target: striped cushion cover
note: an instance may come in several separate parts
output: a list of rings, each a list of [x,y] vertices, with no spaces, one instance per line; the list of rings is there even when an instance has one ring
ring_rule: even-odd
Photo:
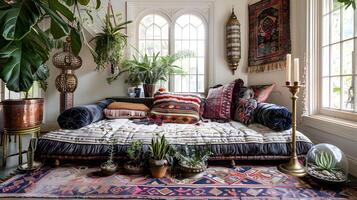
[[[104,109],[104,115],[109,119],[138,119],[147,117],[147,112],[140,110],[119,109]]]
[[[173,123],[188,124],[197,123],[200,119],[201,102],[201,98],[197,96],[193,95],[179,95],[168,93],[156,93],[154,97],[154,101],[153,106],[150,112],[150,118],[155,121],[167,123]]]

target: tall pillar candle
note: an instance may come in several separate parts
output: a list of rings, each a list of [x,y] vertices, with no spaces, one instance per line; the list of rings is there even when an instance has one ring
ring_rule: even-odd
[[[296,58],[294,60],[294,80],[295,82],[299,82],[299,60],[300,59]]]

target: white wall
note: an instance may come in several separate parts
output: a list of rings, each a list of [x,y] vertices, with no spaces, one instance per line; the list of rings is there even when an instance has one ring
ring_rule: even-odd
[[[248,13],[247,0],[211,0],[214,4],[214,23],[212,24],[214,28],[213,39],[213,44],[212,48],[214,49],[213,65],[215,69],[210,74],[209,86],[210,86],[220,83],[225,84],[237,78],[242,78],[246,83],[248,79],[246,71],[248,52]],[[116,96],[121,96],[126,95],[127,86],[122,79],[115,82],[111,85],[107,85],[106,78],[109,72],[99,72],[95,71],[95,64],[88,48],[84,47],[80,54],[83,60],[83,64],[81,68],[75,72],[79,82],[77,90],[75,92],[75,105],[87,104],[107,97]],[[225,59],[225,25],[230,15],[232,6],[234,6],[237,17],[241,21],[242,39],[242,58],[238,69],[234,76],[228,66]],[[52,130],[58,128],[56,120],[59,114],[59,93],[56,89],[54,84],[56,76],[61,72],[51,64],[53,62],[48,62],[50,69],[50,77],[48,80],[48,89],[46,93],[45,106],[45,117],[43,130]],[[125,0],[116,0],[112,2],[115,12],[120,12],[125,14]],[[102,10],[106,10],[107,1],[103,1],[103,6]],[[91,28],[100,30],[99,24],[96,24]],[[200,2],[205,0],[196,0]],[[188,5],[191,1],[187,1]],[[103,16],[103,12],[99,13]],[[138,0],[142,1],[146,0]]]

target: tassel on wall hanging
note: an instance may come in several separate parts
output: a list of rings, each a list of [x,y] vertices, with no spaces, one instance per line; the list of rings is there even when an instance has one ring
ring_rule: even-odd
[[[241,36],[240,23],[236,16],[234,12],[234,8],[232,8],[232,12],[230,17],[226,25],[226,51],[227,61],[229,66],[232,71],[233,75],[234,74],[238,67],[241,57]]]

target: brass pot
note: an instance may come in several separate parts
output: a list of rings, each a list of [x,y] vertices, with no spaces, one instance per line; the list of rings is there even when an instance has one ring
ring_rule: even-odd
[[[150,169],[151,173],[154,178],[161,178],[165,176],[167,172],[168,167],[168,163],[167,160],[156,160],[150,159],[149,161]]]
[[[1,101],[3,108],[4,128],[10,130],[19,130],[28,129],[40,126],[42,122],[43,118],[43,110],[44,98],[28,98],[30,99],[11,100],[13,99]]]
[[[182,171],[182,175],[187,178],[199,175],[200,174],[206,170],[207,169],[207,165],[205,165],[193,167],[188,166],[182,163],[179,163],[180,169]]]
[[[155,93],[156,87],[156,85],[154,84],[143,84],[144,91],[145,97],[153,97]]]
[[[128,174],[143,174],[145,170],[145,168],[141,166],[136,166],[132,165],[129,163],[125,163],[123,167]]]

